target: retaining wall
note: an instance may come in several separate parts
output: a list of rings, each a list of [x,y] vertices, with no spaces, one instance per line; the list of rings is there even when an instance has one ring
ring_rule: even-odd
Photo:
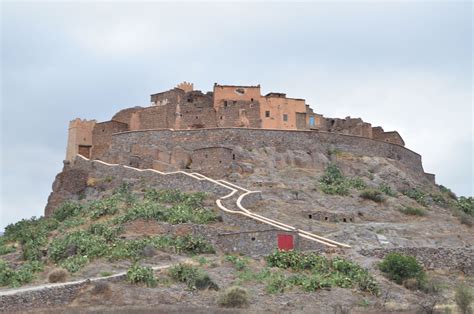
[[[445,269],[462,271],[467,275],[474,275],[474,247],[456,248],[442,248],[420,247],[406,247],[404,248],[386,248],[388,249],[381,248],[368,250],[364,249],[358,252],[365,256],[373,256],[382,259],[388,254],[394,252],[413,256],[429,270],[436,269]]]

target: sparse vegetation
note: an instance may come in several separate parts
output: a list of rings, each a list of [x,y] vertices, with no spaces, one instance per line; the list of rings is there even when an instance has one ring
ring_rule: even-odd
[[[332,164],[326,168],[325,172],[319,181],[319,185],[322,191],[327,194],[340,195],[344,196],[349,194],[350,188],[354,188],[360,190],[366,189],[366,185],[362,179],[357,177],[351,178],[345,178],[339,168],[336,165]]]
[[[249,302],[249,296],[247,290],[241,287],[236,286],[232,286],[224,291],[218,298],[218,304],[223,307],[232,308],[242,308],[247,306]]]
[[[472,289],[467,286],[468,285],[462,284],[455,289],[455,301],[460,310],[462,314],[470,314],[473,312],[472,308],[472,304],[474,299],[474,295]]]
[[[225,260],[232,263],[238,271],[243,270],[247,267],[248,263],[248,259],[243,257],[239,257],[234,255],[226,255]]]
[[[425,273],[422,266],[413,256],[405,255],[397,253],[391,253],[387,255],[379,265],[379,269],[386,274],[388,278],[398,284],[402,284],[406,280],[411,279],[415,279],[419,282],[424,279]]]
[[[398,210],[404,214],[409,215],[421,216],[425,216],[426,215],[426,211],[424,209],[411,207],[407,206],[402,208],[401,208]]]
[[[127,271],[127,278],[130,283],[135,283],[133,284],[141,283],[145,283],[148,287],[152,287],[156,286],[157,282],[157,280],[152,268],[150,267],[141,266],[136,263],[135,262]]]
[[[408,189],[403,191],[403,194],[413,199],[423,206],[427,206],[428,204],[427,197],[428,195],[423,191],[417,188],[411,188],[413,189]]]
[[[383,183],[379,185],[379,190],[385,194],[392,197],[396,197],[397,195],[396,191],[392,189],[389,185]]]
[[[213,281],[205,271],[194,266],[188,264],[180,263],[170,268],[168,272],[171,278],[179,282],[186,283],[187,287],[192,290],[198,290],[209,289],[218,290],[219,288],[217,284]]]
[[[457,201],[457,208],[461,211],[468,215],[473,216],[474,216],[474,198],[472,197],[467,197],[461,196]]]
[[[365,189],[360,195],[361,198],[371,200],[375,202],[380,203],[384,201],[385,199],[381,191],[372,189]]]

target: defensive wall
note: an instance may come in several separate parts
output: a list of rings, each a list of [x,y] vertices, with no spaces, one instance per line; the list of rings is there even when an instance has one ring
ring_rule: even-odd
[[[135,166],[141,168],[153,168],[155,161],[174,166],[178,169],[191,169],[216,178],[224,176],[232,172],[242,162],[253,162],[242,155],[242,149],[248,151],[268,147],[274,148],[276,152],[297,151],[305,151],[312,159],[321,154],[328,155],[329,150],[336,150],[349,153],[357,156],[383,157],[396,161],[420,179],[432,179],[432,176],[426,175],[423,169],[420,155],[400,145],[358,136],[318,131],[256,129],[246,128],[211,128],[194,130],[171,130],[167,129],[132,131],[117,133],[112,135],[112,140],[109,150],[103,154],[102,159],[107,162],[129,165],[133,161]]]

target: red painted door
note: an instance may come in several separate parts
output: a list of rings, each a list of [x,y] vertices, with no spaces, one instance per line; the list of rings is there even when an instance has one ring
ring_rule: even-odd
[[[294,246],[293,235],[289,234],[278,234],[278,249],[281,250],[287,251],[289,250],[293,250]]]

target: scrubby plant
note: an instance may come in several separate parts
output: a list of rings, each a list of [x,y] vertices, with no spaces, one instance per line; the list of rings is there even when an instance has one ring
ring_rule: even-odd
[[[248,259],[241,257],[240,257],[233,255],[226,255],[225,260],[232,263],[236,269],[240,271],[246,268],[248,264]]]
[[[109,290],[110,292],[110,283],[106,282],[108,281],[101,281],[103,280],[94,282],[94,285],[91,291],[91,294],[94,295],[101,295],[107,293]]]
[[[372,189],[365,189],[360,195],[361,198],[371,200],[375,202],[380,203],[384,201],[385,199],[381,191]]]
[[[466,285],[462,284],[457,286],[455,290],[455,301],[460,310],[462,314],[470,314],[473,312],[472,308],[472,304],[474,299],[474,295],[472,289]]]
[[[87,256],[77,255],[67,257],[59,262],[59,265],[67,270],[71,273],[74,273],[78,271],[83,268],[83,267],[89,263],[89,259]]]
[[[424,209],[411,207],[407,206],[403,207],[398,210],[404,214],[409,215],[420,216],[424,216],[426,215],[426,211]]]
[[[383,183],[379,185],[379,190],[385,194],[392,197],[396,197],[397,194],[395,190],[394,190],[388,185]]]
[[[283,293],[288,284],[286,277],[281,273],[277,272],[273,272],[275,273],[271,273],[267,282],[266,291],[271,294],[276,293]]]
[[[451,199],[456,200],[457,200],[457,197],[455,193],[453,192],[448,188],[442,185],[440,185],[438,186],[440,191],[445,194],[449,196]]]
[[[96,235],[101,236],[108,242],[112,242],[116,239],[119,234],[123,232],[123,227],[119,226],[120,227],[112,227],[109,225],[102,223],[94,223],[96,224],[91,224],[88,229],[88,232],[93,235]]]
[[[51,260],[55,262],[65,259],[69,256],[77,255],[91,257],[100,257],[106,255],[108,252],[108,247],[104,237],[81,230],[80,231],[76,231],[54,239],[49,246],[48,251],[48,255]]]
[[[428,195],[423,191],[417,188],[411,188],[413,189],[408,189],[403,191],[403,194],[413,199],[423,206],[427,206],[428,204],[427,197]]]
[[[17,287],[30,282],[35,278],[35,273],[43,270],[43,264],[37,261],[33,261],[25,263],[18,268],[17,269],[13,269],[8,265],[6,261],[0,259],[0,286],[4,286]]]
[[[463,212],[459,212],[458,214],[459,220],[461,223],[469,227],[473,227],[474,225],[474,217],[470,215],[466,214]]]
[[[249,295],[246,289],[238,286],[232,286],[227,289],[219,296],[218,300],[218,304],[223,307],[232,308],[241,308],[246,307],[249,303]]]
[[[141,266],[136,263],[135,262],[127,271],[127,278],[130,283],[135,283],[133,284],[141,283],[145,283],[148,287],[152,287],[156,286],[157,282],[157,280],[152,268],[150,267]]]
[[[421,264],[412,256],[402,254],[398,253],[391,253],[386,255],[382,262],[380,262],[378,266],[381,271],[385,273],[390,280],[394,281],[399,284],[402,284],[405,280],[413,278],[414,279],[421,280],[425,277],[425,273]]]
[[[472,197],[467,197],[461,196],[457,201],[457,208],[466,214],[472,216],[474,216],[474,198]]]
[[[208,289],[219,290],[218,286],[209,276],[206,272],[196,267],[189,264],[180,263],[170,268],[168,272],[171,278],[179,282],[186,283],[187,287],[192,290],[199,290]]]
[[[364,190],[366,187],[367,189],[367,184],[359,177],[348,178],[348,184],[349,186],[358,190]]]
[[[347,195],[349,191],[348,185],[342,173],[336,165],[332,164],[326,168],[324,173],[322,177],[320,178],[319,183],[321,189],[324,193],[328,194]]]
[[[96,200],[89,203],[88,208],[88,210],[92,219],[97,219],[103,216],[112,215],[116,214],[119,210],[119,198],[117,197],[112,196],[110,197],[99,200]]]
[[[48,274],[48,281],[51,283],[65,282],[67,277],[67,271],[63,269],[59,268],[57,268],[53,270]]]
[[[54,208],[53,217],[60,222],[64,221],[69,218],[77,216],[84,212],[83,204],[82,206],[81,204],[75,202],[67,201],[62,204],[62,205],[55,209]]]
[[[272,254],[267,256],[266,260],[269,267],[276,267],[295,271],[306,272],[304,276],[294,276],[284,279],[281,278],[282,274],[276,275],[272,273],[270,276],[277,276],[272,279],[273,283],[269,289],[275,292],[281,291],[286,285],[293,285],[302,286],[305,291],[314,291],[326,287],[337,286],[345,288],[356,286],[363,291],[367,291],[375,295],[379,295],[379,288],[374,278],[370,275],[368,271],[351,261],[338,257],[336,257],[332,260],[314,253],[306,253],[295,251],[276,251]],[[285,281],[282,284],[281,280]]]

